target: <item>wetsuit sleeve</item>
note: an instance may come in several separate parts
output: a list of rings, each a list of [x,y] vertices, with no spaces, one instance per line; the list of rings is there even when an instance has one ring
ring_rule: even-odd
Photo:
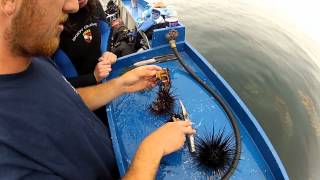
[[[42,179],[51,180],[62,180],[63,178],[57,175],[52,172],[47,168],[42,166],[26,156],[21,153],[20,153],[12,148],[11,148],[4,144],[0,143],[0,179],[11,180],[15,179],[34,180],[44,180]]]
[[[67,79],[74,88],[76,88],[88,86],[97,84],[96,80],[93,74],[85,74],[87,75],[77,76],[79,77],[67,78]]]

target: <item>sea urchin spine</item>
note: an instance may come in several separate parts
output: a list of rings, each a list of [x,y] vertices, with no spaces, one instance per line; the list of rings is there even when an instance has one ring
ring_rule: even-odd
[[[196,151],[194,155],[197,161],[198,161],[198,165],[206,168],[213,171],[214,175],[221,177],[227,172],[231,165],[234,157],[236,153],[235,146],[233,141],[232,134],[227,134],[226,136],[224,129],[222,129],[216,135],[213,130],[213,134],[206,134],[202,137],[197,136],[195,141],[196,145]]]
[[[166,90],[166,89],[160,87],[160,89],[158,93],[157,92],[157,97],[155,101],[152,104],[150,108],[153,113],[158,115],[167,114],[171,114],[173,111],[175,99],[170,90]]]

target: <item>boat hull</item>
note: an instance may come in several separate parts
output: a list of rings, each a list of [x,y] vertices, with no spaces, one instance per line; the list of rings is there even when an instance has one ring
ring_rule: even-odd
[[[172,29],[177,29],[180,35],[177,40],[177,45],[178,49],[188,66],[192,68],[198,76],[218,93],[231,109],[236,118],[240,130],[241,138],[241,157],[238,165],[231,179],[289,179],[285,170],[277,154],[265,133],[249,110],[235,92],[207,60],[198,53],[190,44],[185,41],[185,27],[182,25],[174,28],[167,28],[154,31],[151,43],[151,49],[120,58],[114,66],[109,79],[119,76],[129,69],[135,63],[139,61],[148,59],[158,56],[173,53],[166,41],[165,35]],[[110,128],[115,152],[120,174],[124,175],[130,164],[136,150],[143,138],[166,122],[169,118],[169,115],[157,116],[150,111],[150,107],[152,103],[156,98],[157,88],[153,90],[124,95],[111,102],[107,107],[108,120]],[[173,60],[158,65],[164,68],[168,68],[170,72],[172,81],[172,89],[174,94],[183,101],[197,130],[197,136],[200,137],[209,132],[209,134],[224,129],[225,134],[233,134],[232,127],[228,118],[218,102],[189,75],[178,62]],[[217,177],[213,175],[211,171],[198,165],[196,160],[189,152],[186,146],[183,149],[164,158],[161,162],[159,170],[157,175],[157,179],[216,179]],[[134,9],[130,8],[130,1],[118,1],[120,7],[123,20],[129,25],[135,24],[135,19],[140,16],[145,5],[138,1],[138,9]],[[175,111],[179,112],[176,101]]]

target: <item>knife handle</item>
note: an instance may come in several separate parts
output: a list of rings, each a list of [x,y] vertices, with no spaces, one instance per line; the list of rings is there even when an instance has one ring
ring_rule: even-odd
[[[196,151],[195,146],[195,144],[194,135],[187,135],[188,147],[190,152],[193,153]]]
[[[136,67],[147,65],[155,63],[157,61],[153,58],[151,59],[145,60],[134,63],[133,65]]]

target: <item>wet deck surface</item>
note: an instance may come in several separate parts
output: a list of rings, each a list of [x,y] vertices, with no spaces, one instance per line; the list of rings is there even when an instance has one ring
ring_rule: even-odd
[[[129,166],[132,158],[138,146],[143,138],[166,122],[169,118],[169,115],[157,116],[151,113],[149,109],[151,104],[155,99],[158,88],[155,89],[122,96],[113,101],[107,109],[109,117],[109,122],[114,140],[115,149],[119,151],[117,155],[118,160],[124,165],[120,169],[122,175]],[[197,131],[197,136],[202,136],[206,133],[218,132],[221,129],[225,129],[226,134],[233,134],[230,123],[224,112],[214,99],[195,81],[185,72],[177,61],[170,61],[159,65],[163,67],[169,68],[172,81],[172,90],[176,97],[181,99],[186,107],[194,124],[194,127]],[[238,119],[242,142],[242,152],[238,167],[231,179],[274,179],[273,175],[254,142],[245,128]],[[157,179],[218,179],[218,177],[212,175],[212,173],[198,166],[196,162],[189,152],[186,145],[183,149],[164,158],[161,162],[160,169],[158,172]],[[206,76],[199,69],[192,61],[190,56],[185,52],[181,52],[184,59],[196,72],[203,80],[207,80]],[[123,73],[124,68],[119,68],[118,70],[114,70],[112,74],[114,76]],[[175,111],[179,112],[179,105],[177,100],[175,103]]]

